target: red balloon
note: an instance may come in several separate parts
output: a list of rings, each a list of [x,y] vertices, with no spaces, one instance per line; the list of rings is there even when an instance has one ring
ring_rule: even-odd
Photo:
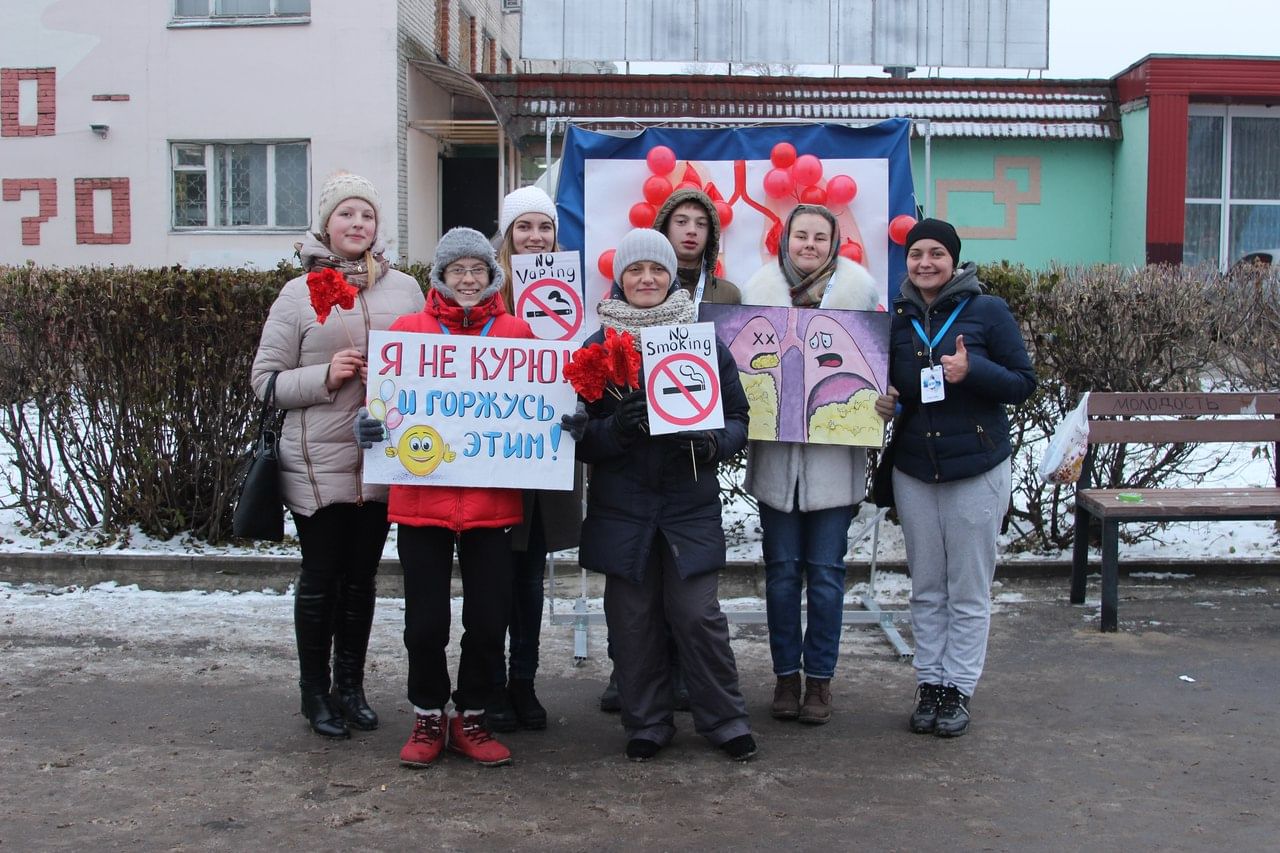
[[[827,200],[834,206],[846,205],[856,196],[857,190],[856,182],[850,177],[846,175],[838,175],[829,179],[826,186]]]
[[[718,278],[723,278],[725,274],[724,271],[724,263],[722,258],[717,258],[713,273]]]
[[[815,156],[808,153],[797,158],[792,169],[792,176],[797,184],[802,187],[807,187],[815,185],[821,180],[823,172],[822,162]]]
[[[849,240],[842,245],[839,251],[840,256],[841,256],[858,263],[863,263],[864,257],[864,251],[862,246],[858,243]]]
[[[630,208],[629,215],[629,222],[636,228],[651,228],[657,216],[657,209],[654,205],[647,202],[638,202]]]
[[[909,232],[915,225],[917,221],[915,218],[907,214],[902,214],[894,217],[890,222],[888,230],[890,239],[895,243],[903,245]]]
[[[722,230],[728,227],[731,223],[733,219],[733,211],[731,207],[728,203],[721,201],[716,201],[714,204],[720,224]]]
[[[676,156],[670,147],[658,145],[648,151],[646,159],[649,168],[654,175],[667,175],[673,171],[677,161]]]
[[[643,194],[646,200],[653,205],[661,205],[673,191],[671,182],[666,178],[655,175],[646,179],[643,185]]]
[[[794,188],[794,183],[790,174],[782,168],[775,168],[766,174],[763,181],[764,189],[767,195],[777,200],[791,194]]]
[[[796,150],[792,144],[785,142],[779,142],[771,150],[770,158],[772,165],[780,169],[785,169],[793,165],[796,160]]]
[[[676,190],[701,190],[700,185],[690,181],[684,181],[677,185]]]
[[[613,280],[613,264],[616,249],[608,249],[601,253],[598,259],[597,268],[602,275],[609,280]]]
[[[816,205],[824,205],[828,198],[828,192],[822,188],[817,186],[807,186],[800,193],[800,200],[802,203]]]

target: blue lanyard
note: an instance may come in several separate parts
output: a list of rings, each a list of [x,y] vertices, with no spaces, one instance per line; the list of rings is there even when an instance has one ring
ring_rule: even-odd
[[[490,317],[482,328],[479,334],[481,336],[487,336],[496,318],[494,317]],[[449,328],[443,324],[440,324],[442,334],[452,334]]]
[[[942,339],[968,301],[970,297],[966,297],[956,307],[932,340],[927,337],[918,319],[913,318],[911,322],[920,338],[929,348],[930,361],[932,365],[932,352]]]

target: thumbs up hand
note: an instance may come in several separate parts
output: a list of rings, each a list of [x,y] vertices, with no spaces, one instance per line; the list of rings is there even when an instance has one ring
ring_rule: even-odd
[[[944,378],[947,383],[957,384],[963,381],[967,375],[969,368],[969,359],[962,335],[956,335],[956,350],[954,355],[943,355],[940,360],[943,370]]]

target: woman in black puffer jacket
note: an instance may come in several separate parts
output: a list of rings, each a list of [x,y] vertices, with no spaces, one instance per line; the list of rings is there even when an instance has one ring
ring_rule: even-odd
[[[910,720],[911,731],[953,737],[964,734],[969,724],[969,702],[984,665],[990,619],[990,587],[994,576],[997,536],[1011,496],[1011,451],[1006,406],[1021,403],[1035,391],[1036,378],[1018,325],[1004,300],[984,293],[972,262],[959,267],[960,240],[953,226],[940,220],[923,219],[906,236],[907,278],[893,304],[890,349],[890,389],[877,400],[877,409],[886,420],[895,416],[893,488],[912,578],[911,611],[919,701]]]
[[[716,466],[745,447],[749,408],[734,362],[725,345],[718,344],[718,366],[725,425],[722,429],[653,437],[647,433],[647,405],[643,390],[618,399],[607,393],[587,405],[585,421],[574,424],[578,459],[592,466],[579,558],[583,567],[606,574],[605,605],[630,759],[640,761],[654,757],[675,735],[667,625],[685,672],[695,729],[734,760],[747,760],[755,751],[724,616],[718,602],[718,573],[726,561]],[[638,345],[642,328],[695,322],[697,308],[675,279],[676,259],[668,239],[653,230],[633,230],[621,241],[614,256],[614,292],[597,307],[604,327],[632,334]],[[600,332],[587,345],[603,340]]]

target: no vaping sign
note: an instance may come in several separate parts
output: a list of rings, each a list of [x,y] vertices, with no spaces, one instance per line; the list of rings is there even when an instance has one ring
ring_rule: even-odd
[[[579,256],[577,252],[557,252],[512,256],[512,289],[516,316],[528,323],[535,336],[540,339],[557,341],[578,340],[582,338],[585,307]]]

